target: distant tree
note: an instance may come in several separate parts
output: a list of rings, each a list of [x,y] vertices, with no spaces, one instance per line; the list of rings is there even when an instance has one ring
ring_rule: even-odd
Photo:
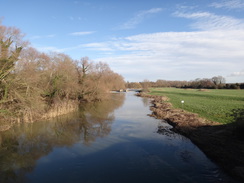
[[[244,83],[240,83],[240,89],[244,89]]]
[[[156,86],[159,87],[168,87],[168,82],[165,80],[158,79],[156,82]]]
[[[147,91],[145,92],[149,91],[149,87],[151,87],[151,82],[149,80],[145,79],[142,83],[141,81],[141,85],[144,91]]]
[[[82,84],[83,83],[85,78],[87,75],[89,70],[91,69],[92,65],[92,64],[88,57],[84,57],[80,59],[81,60],[77,62],[77,67],[78,65],[77,69],[79,80],[79,84]]]
[[[214,85],[212,81],[210,80],[212,79],[205,78],[200,80],[201,88],[208,88],[209,89],[214,88]]]
[[[107,63],[99,62],[95,64],[87,57],[83,57],[81,60],[76,62],[76,68],[78,77],[79,89],[78,96],[79,94],[79,100],[85,100],[89,101],[98,100],[102,99],[105,95],[104,94],[109,92],[111,90],[115,90],[124,89],[125,85],[124,78],[120,75],[112,71]]]
[[[216,76],[212,77],[212,82],[216,85],[224,84],[226,81],[224,77],[220,76]]]
[[[238,83],[234,84],[230,84],[229,86],[229,89],[240,89],[240,87]]]
[[[129,88],[138,89],[142,88],[141,84],[138,82],[127,82],[126,87]]]

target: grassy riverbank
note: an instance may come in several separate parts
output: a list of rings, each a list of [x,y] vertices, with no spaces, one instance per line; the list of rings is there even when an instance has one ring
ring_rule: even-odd
[[[152,89],[150,94],[141,93],[139,96],[144,97],[149,97],[153,99],[152,102],[153,104],[150,108],[152,112],[151,116],[167,121],[174,128],[170,129],[187,137],[203,151],[209,158],[215,162],[228,173],[236,179],[244,182],[244,158],[243,154],[244,150],[244,127],[243,114],[244,116],[243,107],[243,98],[242,91],[235,90],[231,91],[219,90],[202,91],[194,90],[188,90],[168,88],[163,88],[159,89]],[[213,120],[211,114],[212,110],[217,111],[220,117],[215,120],[224,123],[229,123],[227,124],[223,124],[207,120],[206,118]],[[235,122],[231,124],[231,117],[226,117],[225,113],[230,113],[233,109],[237,109],[240,108],[235,114]],[[197,107],[199,111],[201,111],[201,116],[207,115],[202,119],[197,113]],[[194,109],[194,113],[185,111]],[[184,106],[181,106],[181,101],[185,101]],[[186,110],[178,109],[184,107]],[[160,128],[159,132],[165,130]],[[206,110],[199,110],[199,109],[203,108]],[[218,112],[221,108],[223,111]],[[198,104],[194,103],[198,102]]]
[[[232,117],[228,115],[231,114],[233,109],[243,108],[244,104],[244,90],[220,90],[214,89],[210,90],[188,89],[166,88],[151,88],[149,95],[167,96],[172,104],[174,108],[178,108],[183,109],[187,111],[199,114],[200,116],[212,121],[223,123],[229,123],[232,121]],[[184,102],[184,104],[181,103],[182,99]]]

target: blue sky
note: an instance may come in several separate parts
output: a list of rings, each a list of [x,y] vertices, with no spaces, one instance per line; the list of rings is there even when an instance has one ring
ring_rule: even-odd
[[[31,42],[31,45],[40,51],[47,52],[61,52],[69,55],[74,59],[78,59],[87,56],[95,62],[103,61],[109,64],[112,70],[122,75],[126,81],[142,81],[146,79],[154,81],[158,79],[173,80],[193,80],[197,78],[209,78],[220,75],[226,78],[227,82],[244,82],[244,0],[121,0],[0,0],[0,17],[3,17],[2,24],[8,26],[14,26],[21,29],[22,32],[26,34],[25,38]]]

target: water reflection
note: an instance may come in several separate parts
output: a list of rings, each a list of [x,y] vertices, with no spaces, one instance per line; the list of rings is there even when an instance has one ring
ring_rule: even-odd
[[[146,107],[150,105],[151,103],[151,99],[149,98],[144,97],[142,98],[141,98],[144,106]]]
[[[157,183],[165,182],[169,183],[182,182],[200,183],[211,182],[228,182],[229,179],[222,175],[220,169],[207,159],[201,151],[187,139],[180,135],[171,132],[169,125],[161,121],[148,116],[150,112],[149,107],[149,100],[137,97],[131,92],[124,95],[118,94],[111,95],[111,99],[102,103],[97,103],[93,105],[86,105],[82,106],[79,112],[57,118],[56,120],[46,121],[30,124],[19,125],[6,132],[0,134],[1,139],[0,146],[0,182],[28,182],[43,183],[79,182],[114,183],[135,182],[146,183],[150,182]]]
[[[179,134],[178,136],[175,132],[171,131],[172,127],[168,125],[164,125],[160,124],[159,123],[157,133],[161,134],[165,136],[172,137],[170,138],[175,138],[179,136]]]
[[[37,160],[51,152],[56,147],[72,146],[75,143],[79,141],[86,145],[90,145],[98,137],[102,137],[106,136],[111,132],[111,128],[114,118],[113,111],[123,105],[125,97],[124,95],[116,94],[112,94],[108,100],[94,104],[82,105],[79,111],[47,121],[43,121],[30,124],[22,124],[16,125],[11,129],[5,132],[0,132],[0,182],[23,182],[27,181],[25,177],[26,173],[31,172],[34,170]]]

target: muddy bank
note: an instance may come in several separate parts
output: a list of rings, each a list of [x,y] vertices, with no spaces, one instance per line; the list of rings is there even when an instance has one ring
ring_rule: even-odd
[[[139,94],[139,96],[144,97],[148,97],[153,99],[151,108],[152,112],[151,116],[159,119],[163,119],[173,126],[172,130],[183,135],[187,137],[203,151],[210,159],[223,168],[223,170],[235,178],[241,181],[244,181],[244,140],[238,136],[235,132],[235,128],[236,128],[234,124],[223,125],[219,123],[207,120],[198,116],[197,114],[192,113],[179,109],[174,109],[169,101],[167,97],[158,96],[154,96],[142,93]]]

